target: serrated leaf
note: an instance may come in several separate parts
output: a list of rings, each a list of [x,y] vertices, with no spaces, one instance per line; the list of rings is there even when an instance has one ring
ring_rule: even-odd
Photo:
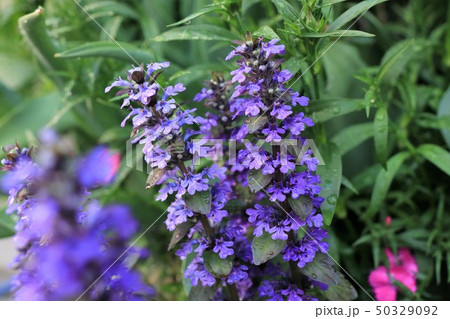
[[[113,58],[127,61],[134,64],[137,62],[138,64],[143,63],[149,63],[155,59],[154,55],[149,49],[142,49],[130,44],[119,42],[120,46],[114,42],[108,41],[98,41],[84,44],[56,54],[55,57],[65,59],[91,57],[102,57]]]
[[[322,123],[334,118],[340,116],[356,111],[364,109],[364,104],[362,99],[354,99],[338,98],[336,99],[323,99],[319,100],[311,101],[308,108],[308,112],[312,112],[312,118],[315,123]]]
[[[374,132],[372,123],[363,123],[361,124],[356,124],[343,129],[336,135],[332,138],[332,142],[337,145],[338,148],[341,155],[345,154],[359,145],[366,140],[373,136]]]
[[[252,192],[256,192],[259,191],[269,184],[272,179],[272,174],[270,174],[264,175],[261,170],[251,170],[248,172],[248,176],[247,178],[249,187]]]
[[[309,196],[303,195],[301,195],[296,199],[289,197],[288,196],[288,201],[292,209],[300,219],[305,220],[311,212],[313,208],[313,205],[312,200]]]
[[[417,152],[423,156],[429,161],[439,168],[448,175],[450,176],[450,153],[443,148],[437,145],[431,144],[422,144],[417,148]]]
[[[338,272],[338,285],[330,285],[327,290],[323,291],[324,296],[331,301],[350,301],[355,299],[359,296],[356,290],[353,286],[345,277],[342,273]]]
[[[318,251],[313,261],[307,264],[303,268],[299,268],[299,271],[304,275],[316,281],[329,285],[334,285],[338,284],[338,273],[335,268],[333,260],[327,255]]]
[[[291,21],[292,22],[297,21],[299,17],[298,14],[298,10],[291,5],[290,3],[285,0],[272,0],[272,3],[276,6],[277,10],[283,18],[284,18]]]
[[[367,213],[368,217],[370,217],[377,212],[384,200],[388,191],[392,181],[396,174],[398,170],[406,159],[409,157],[409,153],[405,152],[401,152],[393,156],[388,160],[386,165],[386,169],[381,169],[377,176],[373,189],[371,198]]]
[[[450,88],[448,88],[444,94],[441,100],[440,100],[438,108],[437,113],[438,118],[442,119],[442,118],[450,116]],[[450,146],[450,128],[446,129],[442,129],[441,132],[446,143],[449,148]],[[450,43],[450,30],[449,32],[449,45]]]
[[[156,167],[152,169],[152,170],[149,174],[146,181],[146,189],[148,189],[152,187],[162,178],[166,171],[166,168],[160,169]]]
[[[378,160],[385,168],[388,152],[388,113],[386,107],[382,107],[377,110],[375,115],[374,126],[374,135],[375,149]]]
[[[163,33],[153,38],[153,41],[159,42],[163,42],[179,40],[193,40],[216,41],[230,41],[239,37],[226,29],[213,25],[188,25],[190,26],[185,26],[174,28]]]
[[[268,121],[268,117],[266,116],[261,116],[259,117],[251,117],[246,120],[246,123],[248,131],[251,134],[255,133],[258,130],[262,128],[266,125]]]
[[[188,207],[189,208],[193,211],[199,213],[207,215],[211,210],[211,190],[207,190],[207,191],[196,192],[195,194],[191,195],[187,193],[183,195],[183,199]]]
[[[277,256],[283,249],[286,246],[287,242],[282,240],[273,240],[270,234],[266,232],[262,232],[264,233],[259,237],[254,237],[252,243],[252,247],[253,263],[256,265],[260,265],[273,258]]]
[[[322,149],[321,154],[324,159],[325,165],[318,165],[317,172],[321,179],[321,188],[320,196],[325,199],[321,206],[322,213],[325,224],[330,225],[334,214],[341,184],[342,170],[342,163],[341,156],[337,147],[333,143],[325,149]]]
[[[318,33],[306,33],[301,35],[301,37],[306,38],[315,38],[336,37],[374,37],[375,35],[373,34],[357,30],[337,30],[337,31]]]
[[[224,9],[220,6],[213,6],[209,7],[206,7],[194,13],[175,23],[166,26],[168,27],[172,27],[180,25],[185,23],[189,23],[196,18],[208,13],[216,11],[221,11]]]
[[[327,31],[331,32],[339,29],[352,20],[360,16],[366,12],[372,7],[388,0],[366,0],[352,6],[332,22],[328,28]]]
[[[218,278],[222,278],[228,276],[231,271],[232,267],[232,261],[230,257],[229,257],[225,259],[220,258],[218,254],[208,251],[204,252],[202,256],[204,261],[205,268],[214,276]]]
[[[180,241],[188,234],[190,230],[190,229],[197,223],[191,220],[189,220],[185,222],[176,226],[176,228],[174,231],[168,247],[168,250],[170,250]]]

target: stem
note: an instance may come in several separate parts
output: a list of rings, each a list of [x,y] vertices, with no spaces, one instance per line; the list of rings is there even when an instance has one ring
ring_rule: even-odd
[[[207,215],[199,214],[200,220],[207,236],[211,236],[213,233],[212,229],[210,225],[207,217],[205,216]]]
[[[302,276],[304,276],[300,273],[298,268],[296,262],[292,261],[289,261],[289,265],[291,277],[291,278],[295,284],[296,283],[299,288],[301,288]],[[291,241],[295,241],[295,234],[293,230],[290,230],[288,234],[288,240]]]
[[[230,296],[231,300],[235,301],[239,301],[239,298],[237,290],[235,284],[227,284],[227,286]]]

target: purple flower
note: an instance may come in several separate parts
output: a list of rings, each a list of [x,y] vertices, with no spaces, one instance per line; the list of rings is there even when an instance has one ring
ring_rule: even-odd
[[[93,149],[78,165],[78,179],[81,185],[87,188],[91,188],[109,184],[115,176],[120,164],[120,154],[111,153],[106,147],[100,146]]]
[[[281,134],[282,135],[286,132],[284,129],[280,128],[278,128],[276,124],[271,123],[268,127],[262,130],[262,133],[267,135],[266,140],[266,142],[272,142],[270,141],[279,142],[282,140]]]
[[[233,247],[233,242],[229,241],[224,241],[224,239],[222,238],[217,238],[215,241],[215,245],[213,249],[214,254],[215,253],[218,253],[220,258],[224,259],[228,257],[227,256],[233,255],[234,253],[233,249],[230,247]]]

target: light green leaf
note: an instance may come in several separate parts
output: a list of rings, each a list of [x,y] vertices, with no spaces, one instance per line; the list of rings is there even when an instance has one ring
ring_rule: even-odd
[[[349,301],[353,300],[357,298],[358,294],[356,290],[353,286],[345,277],[342,273],[338,272],[338,285],[330,285],[323,293],[326,298],[331,301]]]
[[[192,195],[191,195],[187,193],[183,195],[183,199],[188,207],[190,209],[195,212],[207,215],[211,210],[211,191],[210,189],[206,191],[197,192]]]
[[[438,118],[442,119],[442,118],[450,116],[450,87],[449,87],[444,94],[440,102],[438,107],[437,114]],[[441,132],[445,141],[446,141],[447,146],[450,147],[450,128],[446,128],[448,129],[442,129]],[[450,43],[450,36],[449,37],[449,45]],[[450,35],[450,34],[450,30],[448,34]]]
[[[277,35],[275,31],[270,27],[266,25],[262,25],[257,31],[253,32],[253,35],[256,36],[262,36],[266,39],[267,39],[271,40],[276,38],[279,39],[280,39],[279,35]]]
[[[99,1],[84,5],[84,9],[91,14],[106,13],[110,15],[114,14],[129,17],[138,20],[139,16],[135,10],[130,6],[126,4],[113,1]]]
[[[364,108],[363,99],[356,99],[336,98],[334,99],[324,99],[312,101],[309,106],[308,111],[312,113],[312,118],[314,122],[321,123],[325,122],[333,118],[347,114],[356,111],[360,110]]]
[[[337,147],[333,144],[322,150],[321,154],[326,165],[318,165],[317,172],[321,179],[321,188],[320,196],[325,199],[321,207],[323,217],[325,224],[330,225],[334,214],[341,184],[342,170],[342,165],[341,156]]]
[[[336,37],[374,37],[375,35],[373,34],[357,30],[338,30],[336,31],[320,33],[308,33],[301,35],[301,37],[308,38],[315,38]]]
[[[333,260],[327,255],[318,251],[313,261],[305,265],[304,267],[299,269],[302,274],[316,281],[329,285],[334,285],[338,284],[338,273],[335,268]]]
[[[169,25],[166,27],[172,27],[180,25],[185,23],[189,23],[196,18],[208,13],[216,11],[222,11],[224,7],[220,6],[212,6],[210,7],[206,7],[198,11],[175,23]]]
[[[437,145],[431,144],[422,144],[417,148],[417,152],[423,156],[429,161],[439,168],[448,175],[450,176],[450,153],[441,147]]]
[[[202,256],[204,261],[205,268],[214,276],[218,278],[221,278],[227,276],[231,272],[232,266],[232,261],[230,257],[229,257],[225,259],[220,258],[218,254],[208,251],[204,252]]]
[[[374,138],[376,154],[379,162],[384,166],[386,165],[387,156],[388,150],[388,113],[386,107],[380,107],[377,111],[375,116],[374,125]]]
[[[247,182],[248,180],[248,185],[251,191],[255,192],[259,191],[269,184],[269,183],[272,179],[272,175],[270,174],[264,175],[261,170],[250,170],[248,173]]]
[[[285,0],[272,0],[272,3],[276,6],[277,10],[281,15],[284,18],[293,22],[297,21],[299,19],[299,15],[298,14],[299,10],[293,7],[290,3]]]
[[[392,181],[396,174],[398,170],[406,159],[409,157],[409,153],[405,152],[401,152],[396,154],[387,161],[386,169],[381,169],[377,176],[373,189],[371,198],[367,213],[369,218],[373,216],[378,210],[381,206],[384,201]]]
[[[343,155],[354,148],[359,145],[366,140],[373,136],[374,132],[372,123],[363,123],[361,124],[356,124],[348,127],[342,130],[336,135],[332,138],[332,142],[337,145],[338,148],[341,155]]]
[[[139,64],[142,63],[146,64],[152,62],[155,58],[153,53],[147,49],[142,49],[130,44],[122,43],[116,44],[115,42],[105,41],[98,41],[84,44],[56,54],[55,57],[60,58],[73,58],[96,57],[100,57],[113,58],[127,61],[131,63]]]
[[[355,5],[353,5],[346,11],[332,22],[328,28],[329,32],[337,30],[352,20],[362,15],[366,12],[372,7],[388,0],[366,0],[362,1]]]
[[[273,240],[270,234],[266,232],[262,232],[264,233],[259,237],[254,237],[252,243],[252,247],[253,263],[256,265],[260,265],[273,258],[277,256],[283,249],[286,246],[287,242],[282,240]]]
[[[185,26],[174,28],[163,33],[153,38],[153,41],[159,42],[163,42],[179,40],[193,40],[216,41],[230,41],[240,37],[225,29],[217,26],[211,25],[188,25],[190,26]]]

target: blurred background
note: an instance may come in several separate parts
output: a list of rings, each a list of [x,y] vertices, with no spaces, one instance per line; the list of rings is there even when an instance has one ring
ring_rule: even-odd
[[[294,87],[312,98],[311,115],[322,131],[315,135],[319,143],[334,142],[342,159],[342,170],[336,182],[341,196],[330,206],[332,222],[330,228],[332,253],[366,289],[370,289],[366,280],[370,271],[385,260],[382,249],[406,246],[412,250],[419,263],[419,289],[416,295],[405,293],[405,299],[429,299],[448,300],[450,273],[449,207],[450,141],[450,3],[446,0],[347,1],[343,0],[236,0],[214,1],[148,0],[102,1],[42,0],[1,0],[0,5],[0,147],[17,142],[22,146],[34,146],[39,129],[50,127],[75,138],[81,151],[103,143],[124,154],[129,131],[119,126],[126,113],[112,96],[104,94],[105,87],[134,64],[155,61],[171,61],[171,67],[159,78],[162,84],[175,81],[183,83],[188,87],[179,100],[189,101],[202,88],[202,81],[209,79],[211,71],[220,71],[227,75],[234,65],[223,60],[232,47],[231,40],[241,38],[247,30],[270,39],[278,36],[286,46],[286,67],[298,76],[304,74]],[[181,261],[166,249],[171,235],[160,221],[140,244],[150,247],[153,256],[141,269],[159,292],[158,299],[177,300],[186,298],[180,274]],[[144,230],[165,210],[166,205],[154,200],[154,191],[144,190],[146,174],[122,165],[116,184],[93,195],[104,202],[119,202],[131,205]],[[15,256],[12,241],[14,217],[3,214],[6,196],[0,195],[0,272],[0,295],[5,292],[11,271],[6,266]],[[117,40],[135,60],[134,62],[109,36]],[[394,221],[388,228],[384,221],[388,215]],[[44,8],[25,18],[20,17],[35,11],[39,5]],[[355,31],[342,35],[349,26]]]

